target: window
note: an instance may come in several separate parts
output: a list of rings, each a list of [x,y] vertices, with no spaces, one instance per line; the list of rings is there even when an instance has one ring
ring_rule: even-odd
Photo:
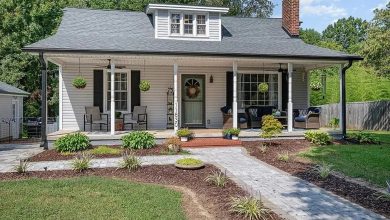
[[[278,81],[278,76],[280,76],[277,73],[273,74],[239,74],[238,91],[238,106],[241,108],[245,108],[251,106],[273,106],[278,107],[279,88]],[[267,93],[262,93],[258,91],[258,85],[261,83],[267,83],[269,89]]]
[[[191,34],[192,36],[193,32],[193,15],[185,14],[184,17],[184,34]]]
[[[116,72],[115,75],[114,87],[115,89],[115,109],[118,111],[127,111],[128,109],[128,91],[127,87],[128,83],[127,78],[127,73],[122,73]],[[109,111],[111,106],[111,102],[110,104],[111,98],[111,74],[109,71],[107,74],[107,110]]]
[[[197,34],[200,35],[206,35],[206,16],[204,15],[197,15]]]
[[[180,34],[180,14],[171,14],[171,34]]]

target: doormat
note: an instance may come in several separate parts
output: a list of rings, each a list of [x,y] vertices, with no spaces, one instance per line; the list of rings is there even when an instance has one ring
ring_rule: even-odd
[[[241,146],[241,141],[237,140],[231,140],[220,138],[195,138],[187,142],[182,142],[182,147],[211,147],[222,146],[220,147],[229,146]]]

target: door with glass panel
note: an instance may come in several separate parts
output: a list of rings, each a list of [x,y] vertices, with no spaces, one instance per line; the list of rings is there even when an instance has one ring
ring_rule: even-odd
[[[121,111],[125,112],[128,111],[128,80],[127,73],[125,72],[115,72],[114,86],[115,102],[115,110],[117,111]],[[107,74],[107,102],[106,107],[107,105],[107,111],[110,111],[111,103],[111,76],[109,71]]]
[[[205,127],[205,75],[182,75],[182,127],[196,128],[200,128]]]

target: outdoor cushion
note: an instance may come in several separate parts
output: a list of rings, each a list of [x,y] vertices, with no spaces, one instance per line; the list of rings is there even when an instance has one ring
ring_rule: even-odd
[[[321,109],[318,107],[309,107],[308,110],[308,112],[317,113],[317,114],[320,113]]]
[[[298,122],[305,122],[306,120],[306,116],[297,116],[299,117],[295,117],[295,121]]]
[[[232,109],[228,106],[225,106],[221,108],[221,110],[224,114],[228,114],[230,109]]]

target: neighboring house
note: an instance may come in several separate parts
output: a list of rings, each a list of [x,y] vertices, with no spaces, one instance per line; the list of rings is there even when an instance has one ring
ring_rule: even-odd
[[[22,128],[21,125],[23,121],[23,98],[29,95],[29,93],[7,84],[0,81],[0,140],[5,140],[11,138],[16,139],[20,137]],[[8,123],[11,123],[11,133],[10,128]]]
[[[170,120],[174,121],[174,130],[183,127],[212,128],[223,128],[222,106],[232,106],[233,119],[233,128],[238,126],[237,116],[251,106],[268,106],[288,112],[288,131],[292,131],[293,109],[305,109],[309,107],[309,70],[336,65],[340,66],[340,73],[345,73],[349,63],[362,57],[306,44],[299,38],[299,0],[283,0],[283,18],[271,18],[267,19],[232,17],[222,16],[228,12],[228,8],[161,4],[149,4],[144,12],[135,12],[112,10],[98,10],[66,8],[60,25],[56,34],[48,38],[27,46],[22,50],[39,55],[44,66],[44,59],[59,66],[59,94],[60,98],[59,117],[59,126],[61,130],[82,130],[85,106],[99,106],[101,112],[110,113],[111,123],[111,135],[115,132],[115,116],[114,111],[131,112],[135,106],[147,106],[148,129],[166,129],[169,122],[167,114],[174,113]],[[72,85],[73,78],[83,76],[87,81],[86,89],[77,89]],[[167,93],[169,88],[174,88],[173,109],[167,108]],[[146,92],[139,92],[139,83],[142,79],[150,82],[151,88]],[[268,84],[269,89],[266,94],[258,93],[258,85],[263,82]],[[115,101],[109,98],[115,92]],[[110,79],[114,79],[115,83],[111,84]]]

